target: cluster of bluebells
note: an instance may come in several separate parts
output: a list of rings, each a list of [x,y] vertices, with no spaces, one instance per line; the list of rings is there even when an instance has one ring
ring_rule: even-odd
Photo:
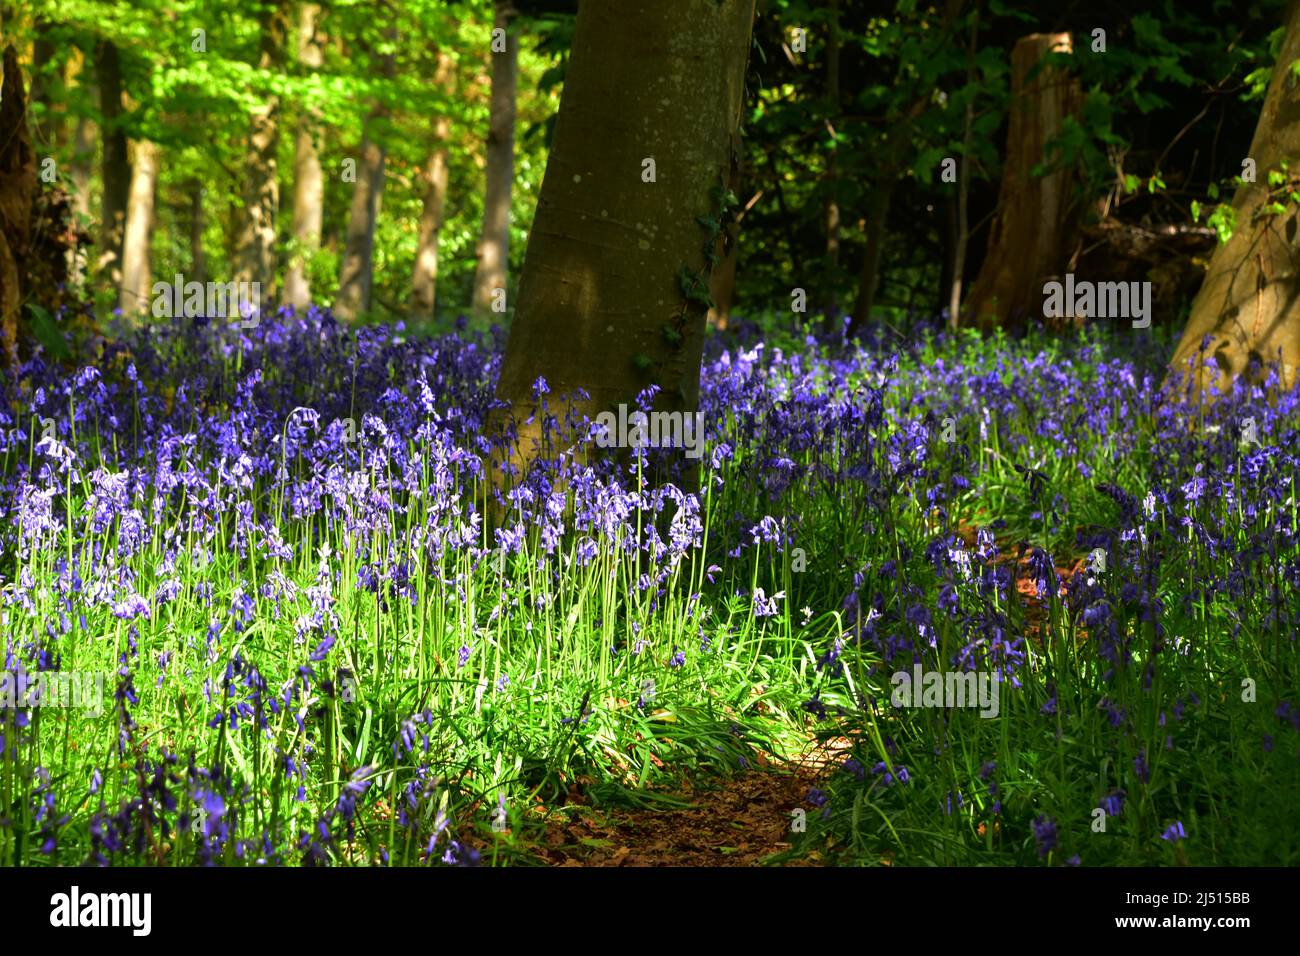
[[[55,856],[75,805],[92,805],[88,859],[102,864],[183,849],[200,861],[337,861],[364,828],[365,806],[386,791],[386,812],[423,861],[472,865],[478,855],[444,813],[435,715],[421,703],[382,701],[396,779],[375,788],[376,768],[339,765],[339,716],[410,649],[354,633],[360,605],[389,631],[427,635],[411,618],[435,618],[448,634],[436,664],[469,689],[476,714],[528,693],[528,675],[496,669],[494,637],[509,623],[565,652],[577,638],[550,632],[594,582],[616,583],[596,625],[613,633],[612,667],[638,667],[625,690],[640,714],[658,708],[740,614],[757,630],[776,633],[805,599],[838,622],[811,656],[817,686],[802,708],[812,720],[857,720],[878,703],[861,683],[842,693],[860,658],[877,685],[911,667],[993,674],[1006,695],[1035,690],[1033,718],[1052,731],[1079,706],[1036,675],[1034,654],[1047,620],[1085,637],[1114,759],[1126,776],[1107,788],[1106,811],[1149,786],[1200,703],[1193,690],[1160,709],[1158,741],[1141,740],[1132,695],[1168,692],[1168,671],[1191,651],[1169,619],[1208,621],[1244,639],[1266,632],[1293,656],[1300,610],[1296,497],[1299,400],[1263,372],[1208,409],[1191,412],[1177,383],[1161,388],[1161,355],[1111,359],[1086,343],[1067,354],[1015,352],[997,359],[928,360],[929,338],[901,344],[872,329],[861,343],[773,348],[746,333],[708,345],[700,394],[706,454],[695,464],[675,449],[639,449],[628,456],[594,456],[590,421],[539,377],[524,421],[506,420],[494,396],[502,346],[459,337],[407,338],[399,327],[345,328],[318,309],[264,317],[254,329],[221,328],[185,319],[115,333],[97,343],[94,363],[69,371],[38,354],[0,385],[0,626],[6,667],[59,672],[93,651],[113,667],[112,759],[91,768],[91,792],[66,797],[49,781],[59,752],[22,709],[0,716],[0,753],[24,751],[34,844]],[[851,784],[901,802],[925,780],[928,755],[901,733],[843,763]],[[943,815],[1008,814],[1014,782],[990,761],[964,796],[952,780],[937,795]],[[1006,520],[967,521],[994,471],[1034,541],[1009,540]],[[195,729],[206,757],[172,755],[143,715],[165,710]],[[1143,485],[1115,464],[1141,452],[1134,417],[1153,421],[1161,451]],[[1044,859],[1058,843],[1056,817],[1019,808],[1019,819]],[[565,732],[582,733],[604,698],[588,691],[557,708]],[[258,811],[264,779],[299,812],[272,822]],[[508,452],[540,422],[539,454],[520,470]],[[1075,494],[1052,479],[1075,474],[1094,506],[1084,520]],[[1061,552],[1106,555],[1106,565],[1063,568]],[[1300,726],[1293,704],[1271,700],[1279,727]],[[805,583],[788,572],[796,548],[811,569]],[[924,748],[951,749],[946,724]],[[830,788],[809,801],[833,818]],[[144,708],[135,681],[167,706]],[[634,398],[646,410],[660,397],[652,386]]]
[[[1294,676],[1300,623],[1300,518],[1294,477],[1300,473],[1300,389],[1281,381],[1276,369],[1253,366],[1210,404],[1199,403],[1179,369],[1166,380],[1167,352],[1148,341],[1137,342],[1121,360],[1088,340],[1034,354],[1023,346],[1002,354],[943,344],[941,334],[886,350],[859,352],[822,373],[853,363],[866,389],[902,360],[908,374],[892,378],[886,432],[875,452],[884,505],[861,516],[860,534],[833,557],[861,561],[838,608],[846,630],[827,645],[816,665],[826,678],[803,706],[819,723],[835,717],[829,698],[851,696],[838,679],[846,648],[860,654],[873,687],[855,686],[851,695],[875,719],[889,713],[889,675],[920,665],[925,670],[976,672],[1000,678],[1004,699],[1023,690],[1049,739],[1059,740],[1095,713],[1109,732],[1098,735],[1113,772],[1101,805],[1109,816],[1120,817],[1127,792],[1160,793],[1156,774],[1195,763],[1184,724],[1204,709],[1195,689],[1206,676],[1194,664],[1199,636],[1276,644],[1281,672]],[[977,774],[986,794],[973,802],[945,785],[936,793],[946,816],[963,807],[983,828],[1012,804],[991,760]],[[1087,819],[1088,805],[1042,813],[1034,798],[1016,801],[1017,824],[1044,860],[1059,844],[1058,819]],[[914,779],[942,766],[952,713],[941,710],[908,752]],[[1075,644],[1073,690],[1085,687],[1092,700],[1063,699],[1047,661]],[[1002,516],[972,527],[964,517],[991,481],[1008,491]],[[1276,696],[1286,679],[1259,691],[1264,712],[1300,728],[1300,712]],[[862,751],[846,764],[856,779],[883,754],[864,734]],[[1176,822],[1163,835],[1171,843],[1191,832]],[[903,525],[898,516],[919,509],[926,520]],[[1256,745],[1273,753],[1277,735],[1266,733]],[[930,351],[959,355],[956,362],[925,358]],[[1123,466],[1129,460],[1151,461],[1143,473]],[[1242,689],[1231,682],[1220,690],[1236,699]],[[850,723],[861,724],[862,711],[846,715]]]

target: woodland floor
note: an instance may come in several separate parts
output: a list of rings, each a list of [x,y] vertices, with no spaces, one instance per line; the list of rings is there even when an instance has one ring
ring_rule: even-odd
[[[810,814],[817,812],[806,803],[807,791],[834,768],[834,752],[848,742],[813,743],[797,760],[778,764],[759,757],[759,766],[733,775],[684,781],[680,789],[666,798],[687,805],[662,809],[608,809],[592,806],[579,795],[545,829],[541,843],[532,850],[539,861],[549,866],[753,866],[791,848],[792,810],[802,807]],[[816,852],[784,862],[788,865],[815,865],[822,861]]]
[[[806,750],[793,760],[777,762],[760,754],[754,767],[733,775],[684,779],[677,790],[653,794],[659,809],[600,807],[587,796],[584,779],[572,787],[563,804],[546,815],[547,822],[526,851],[541,865],[563,867],[680,866],[738,867],[759,865],[791,849],[792,811],[801,807],[810,815],[817,812],[806,800],[807,792],[840,766],[836,753],[847,748],[849,742],[841,738],[825,742],[810,740]],[[1023,596],[1033,632],[1040,623],[1045,611],[1026,572],[1028,553],[1017,556],[1009,542],[999,541],[1001,552],[994,563],[1018,562],[1017,588]],[[779,861],[784,865],[815,866],[826,862],[816,850]],[[1055,567],[1062,582],[1085,564],[1080,556]],[[975,547],[975,528],[961,527],[958,532],[970,547]]]

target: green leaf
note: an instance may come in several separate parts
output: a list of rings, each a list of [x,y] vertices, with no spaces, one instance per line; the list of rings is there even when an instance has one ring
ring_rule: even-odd
[[[1219,204],[1206,223],[1215,230],[1220,243],[1226,243],[1231,237],[1235,229],[1236,221],[1235,211],[1229,204]]]
[[[45,308],[30,302],[28,308],[32,316],[31,327],[33,334],[37,340],[52,357],[62,360],[71,358],[71,352],[62,331],[52,315]]]

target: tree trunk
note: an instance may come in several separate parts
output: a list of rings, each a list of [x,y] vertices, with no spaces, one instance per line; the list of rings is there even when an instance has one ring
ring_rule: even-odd
[[[869,320],[879,283],[879,271],[883,255],[884,238],[893,192],[911,144],[911,127],[925,111],[933,91],[926,88],[917,95],[906,112],[893,120],[885,137],[886,143],[868,205],[865,227],[866,244],[859,276],[859,287],[847,333],[851,337]],[[941,25],[932,55],[939,56],[946,47],[965,0],[946,0]]]
[[[36,161],[28,127],[23,80],[13,45],[7,45],[3,57],[3,84],[0,88],[0,347],[3,351],[6,367],[12,372],[18,367],[18,342],[22,307],[26,298],[25,263],[30,248],[32,211],[37,190]]]
[[[533,382],[543,376],[552,391],[552,410],[577,388],[585,389],[589,399],[573,403],[576,412],[592,415],[634,403],[637,391],[658,384],[657,410],[691,412],[697,409],[712,235],[696,217],[718,217],[740,118],[755,0],[660,0],[626,7],[590,2],[579,5],[565,87],[526,256],[497,392],[519,425],[513,461],[532,457],[541,424],[523,424],[533,405]]]
[[[72,190],[71,207],[72,219],[78,224],[89,221],[92,217],[91,196],[90,192],[99,130],[95,122],[84,116],[78,116],[72,135],[72,155],[68,167]],[[88,99],[95,100],[98,95],[91,73],[91,62],[79,48],[73,48],[70,61],[70,71],[78,84],[86,86]],[[69,250],[67,268],[72,284],[79,285],[84,281],[87,267],[88,253],[85,247],[74,247]]]
[[[1072,50],[1070,34],[1033,34],[1018,40],[1011,55],[1012,93],[1005,164],[998,202],[983,266],[971,288],[963,315],[984,330],[997,326],[1023,329],[1030,314],[1041,314],[1043,283],[1061,272],[1074,214],[1071,195],[1072,175],[1066,168],[1038,177],[1032,175],[1031,168],[1045,160],[1045,144],[1060,132],[1066,119],[1076,113],[1082,101],[1078,83],[1061,70],[1043,67],[1031,80],[1029,74],[1049,52]]]
[[[190,203],[189,226],[190,273],[192,280],[206,285],[208,278],[208,272],[206,254],[203,238],[206,225],[204,202],[205,190],[200,180],[194,180],[189,186]]]
[[[885,231],[897,175],[892,166],[886,166],[885,182],[876,188],[869,200],[865,226],[866,245],[859,277],[859,289],[849,330],[850,335],[868,322],[874,304],[883,250]]]
[[[315,141],[320,125],[319,111],[308,108],[299,116],[295,136],[293,221],[294,246],[285,280],[284,299],[298,311],[305,310],[311,301],[311,293],[308,264],[320,245],[323,214],[323,175]],[[311,70],[319,70],[323,62],[322,44],[317,33],[320,5],[306,2],[301,8],[298,31],[298,59],[303,66]]]
[[[340,287],[334,313],[344,320],[354,320],[370,308],[373,273],[373,245],[385,181],[386,148],[380,141],[387,128],[388,108],[381,102],[375,106],[365,124],[357,172],[357,178],[352,197],[340,274]],[[395,53],[380,56],[379,73],[390,80],[395,74]],[[387,36],[390,41],[396,41],[396,28],[389,28]]]
[[[823,329],[840,331],[839,303],[836,291],[836,280],[839,264],[841,215],[835,192],[839,176],[835,149],[832,145],[827,155],[825,178],[827,193],[824,200],[823,213],[825,240],[822,269],[823,299]],[[841,48],[839,0],[830,0],[828,12],[829,22],[826,55],[826,93],[828,126],[838,121],[840,106],[840,64]]]
[[[513,173],[515,112],[518,40],[508,31],[514,12],[511,0],[496,0],[494,29],[506,30],[505,49],[492,54],[490,123],[486,147],[485,193],[482,226],[477,252],[477,263],[473,294],[473,307],[479,327],[489,324],[495,289],[506,290],[508,278],[509,227]]]
[[[236,281],[260,283],[261,295],[268,297],[274,294],[276,221],[279,204],[278,159],[279,96],[266,94],[262,103],[252,112],[246,157],[246,173],[243,214],[237,249]],[[266,9],[261,25],[259,72],[276,72],[282,67],[288,23],[288,5],[282,0]]]
[[[426,183],[412,283],[411,316],[415,319],[432,319],[434,315],[440,232],[444,221],[445,204],[449,178],[447,143],[450,132],[450,121],[444,113],[435,120],[433,133],[436,145],[429,159],[425,178]],[[441,49],[437,57],[438,64],[435,76],[435,85],[450,92],[454,72],[452,58]]]
[[[37,177],[37,161],[30,134],[23,78],[14,47],[7,45],[3,57],[3,80],[0,86],[0,354],[10,375],[15,372],[20,358],[20,344],[30,336],[31,325],[24,321],[23,306],[55,314],[64,302],[69,249],[88,238],[69,224],[71,212],[68,194],[58,186],[42,187]],[[47,358],[59,359],[57,344],[41,339],[48,349]]]
[[[1291,66],[1300,58],[1300,2],[1292,2],[1287,13],[1286,31],[1248,155],[1257,162],[1256,182],[1240,185],[1233,198],[1236,226],[1229,240],[1216,248],[1171,364],[1171,374],[1186,376],[1186,386],[1196,400],[1213,400],[1215,392],[1225,391],[1233,379],[1246,373],[1249,380],[1263,381],[1270,364],[1278,365],[1282,389],[1294,387],[1300,356],[1300,221],[1295,204],[1286,201],[1287,192],[1299,189],[1297,172],[1289,172],[1287,183],[1272,188],[1267,177],[1288,161],[1294,169],[1300,151],[1300,95]],[[1280,200],[1287,210],[1279,215],[1268,212],[1267,205]]]
[[[724,330],[728,327],[730,316],[734,305],[738,251],[738,228],[733,224],[726,227],[726,236],[720,243],[720,263],[712,272],[710,278],[710,296],[714,304],[707,316],[708,327]]]
[[[127,215],[123,246],[122,282],[118,305],[125,314],[135,314],[148,307],[152,297],[151,243],[155,213],[155,195],[158,171],[157,146],[148,140],[139,140],[134,143],[134,162],[130,184]]]
[[[974,100],[969,99],[964,110],[962,150],[958,180],[955,230],[948,303],[949,327],[954,330],[958,329],[969,234],[969,182],[970,166],[969,157],[972,150],[974,111]],[[976,78],[975,58],[977,53],[979,7],[977,3],[972,23],[970,40],[967,51],[968,62],[966,80],[967,88],[973,88]]]
[[[747,210],[730,210],[722,220],[722,227],[713,252],[718,261],[710,272],[709,294],[713,304],[706,316],[707,327],[723,330],[727,328],[734,303],[736,278],[738,263],[738,244],[740,229],[740,219]],[[734,194],[740,189],[744,163],[743,146],[738,136],[733,136],[731,140],[727,189]]]
[[[340,289],[334,311],[339,318],[350,321],[369,310],[373,276],[373,243],[385,178],[386,150],[367,136],[362,141],[355,185],[350,208],[343,261],[340,272]]]
[[[52,24],[43,18],[37,18],[33,46],[30,102],[33,107],[40,105],[40,110],[32,109],[31,129],[35,146],[48,153],[58,142],[59,117],[55,116],[52,109],[58,82],[58,75],[51,65],[55,59],[57,50],[51,31]]]
[[[118,50],[111,41],[101,41],[97,49],[96,68],[103,122],[103,149],[101,173],[103,187],[98,269],[107,271],[115,288],[121,288],[121,255],[130,182],[127,136],[122,126],[122,81]]]

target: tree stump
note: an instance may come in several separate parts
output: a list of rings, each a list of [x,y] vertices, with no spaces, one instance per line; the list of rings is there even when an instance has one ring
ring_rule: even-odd
[[[1062,70],[1040,64],[1049,53],[1072,51],[1070,33],[1028,35],[1017,41],[1012,53],[1011,104],[1005,163],[996,212],[983,265],[964,306],[959,324],[975,324],[984,331],[996,327],[1023,329],[1030,314],[1041,312],[1043,282],[1060,272],[1076,216],[1071,191],[1073,176],[1069,170],[1059,169],[1042,176],[1033,176],[1032,169],[1045,160],[1045,145],[1062,130],[1066,118],[1076,113],[1082,100],[1078,83]]]

